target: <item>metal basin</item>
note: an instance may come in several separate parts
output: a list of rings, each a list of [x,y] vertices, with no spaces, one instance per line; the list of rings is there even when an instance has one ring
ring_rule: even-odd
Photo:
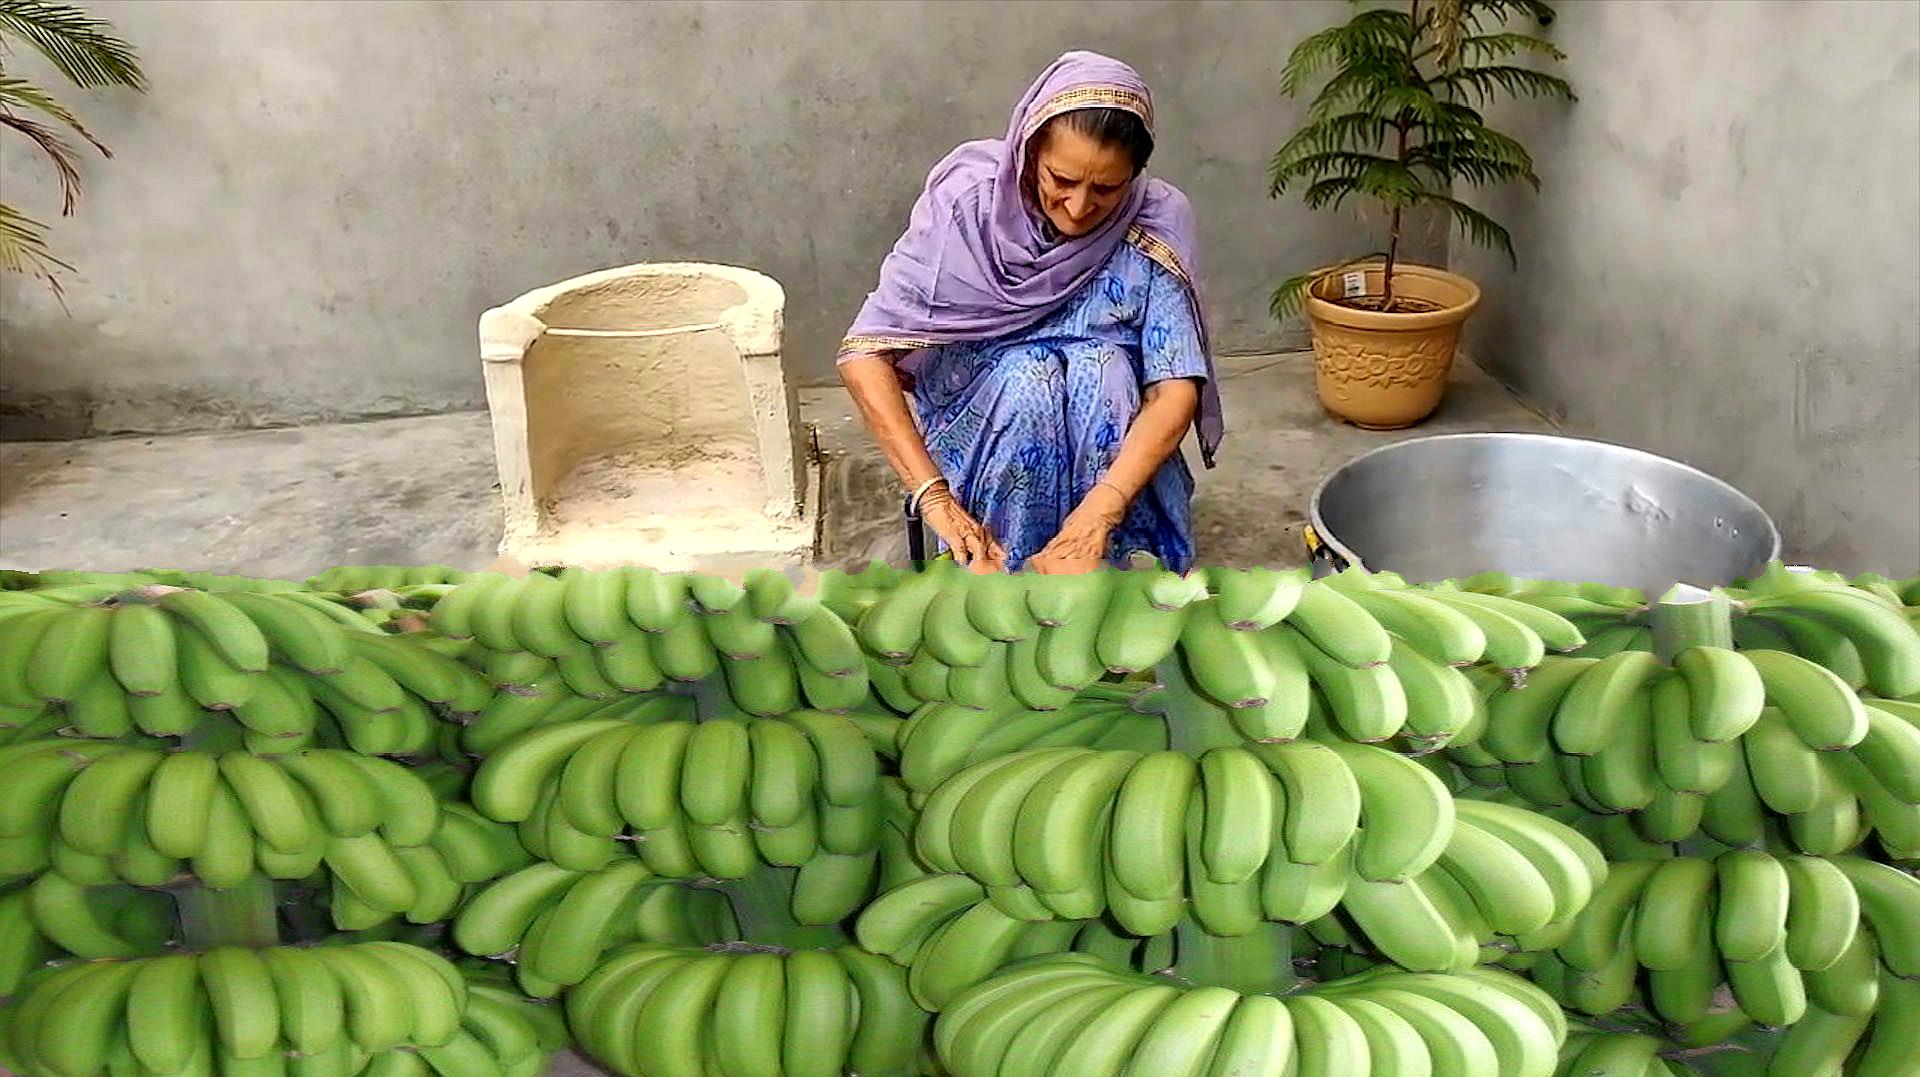
[[[1391,570],[1417,583],[1500,570],[1522,578],[1601,583],[1642,589],[1654,598],[1678,581],[1710,587],[1751,574],[1781,555],[1778,528],[1759,505],[1729,484],[1694,468],[1647,452],[1596,441],[1527,433],[1482,433],[1423,437],[1388,445],[1351,460],[1325,479],[1313,494],[1309,521],[1323,546],[1316,553],[1317,572],[1354,564],[1371,571]]]

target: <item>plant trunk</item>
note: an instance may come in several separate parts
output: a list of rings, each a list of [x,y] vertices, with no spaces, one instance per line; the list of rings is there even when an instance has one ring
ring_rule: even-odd
[[[1291,927],[1269,921],[1247,936],[1225,937],[1208,934],[1190,915],[1175,926],[1175,975],[1197,985],[1222,987],[1245,994],[1284,994],[1296,986],[1297,978],[1292,962]]]
[[[189,950],[201,951],[224,945],[258,948],[277,945],[280,941],[277,915],[276,892],[273,882],[263,875],[256,873],[229,890],[214,890],[195,880],[180,887],[174,892],[185,944]]]
[[[791,911],[792,893],[796,869],[762,865],[742,879],[711,885],[727,895],[743,939],[788,949],[830,948],[850,941],[837,925],[803,925],[796,920]]]
[[[1391,212],[1390,234],[1383,275],[1382,313],[1391,313],[1393,296],[1394,270],[1397,259],[1397,248],[1401,232],[1402,208],[1396,205]],[[1415,49],[1420,37],[1420,0],[1411,0],[1409,14],[1411,29],[1405,44],[1406,63],[1409,69],[1416,72]],[[1405,119],[1395,121],[1397,136],[1396,160],[1403,168],[1406,164],[1408,149],[1408,126]]]
[[[1233,726],[1226,709],[1201,696],[1186,674],[1178,649],[1156,667],[1157,678],[1163,690],[1165,699],[1164,716],[1168,726],[1170,748],[1196,758],[1215,747],[1236,746],[1245,742]]]
[[[1662,663],[1671,665],[1678,654],[1693,646],[1732,648],[1731,607],[1726,595],[1679,583],[1651,607],[1650,613],[1656,654]]]
[[[1383,288],[1382,313],[1390,313],[1393,296],[1394,269],[1397,257],[1397,247],[1400,236],[1402,210],[1396,207],[1392,212],[1390,235],[1383,275]],[[1403,157],[1404,153],[1405,134],[1403,130],[1401,137]]]

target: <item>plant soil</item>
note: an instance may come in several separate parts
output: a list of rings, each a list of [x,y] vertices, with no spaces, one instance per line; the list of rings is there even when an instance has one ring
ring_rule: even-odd
[[[1443,305],[1429,300],[1399,295],[1393,296],[1389,304],[1383,304],[1383,297],[1376,295],[1366,296],[1331,298],[1327,301],[1339,306],[1367,311],[1406,314],[1426,313],[1441,310]]]

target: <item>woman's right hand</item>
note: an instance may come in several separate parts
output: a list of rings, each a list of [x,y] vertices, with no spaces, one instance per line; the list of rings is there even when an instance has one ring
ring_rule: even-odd
[[[921,506],[921,517],[946,544],[953,554],[956,563],[967,567],[976,574],[988,574],[1005,571],[1006,552],[986,527],[971,516],[950,493],[941,490],[928,493]]]

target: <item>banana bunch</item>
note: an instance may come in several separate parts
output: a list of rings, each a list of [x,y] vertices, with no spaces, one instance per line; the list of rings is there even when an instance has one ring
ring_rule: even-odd
[[[629,567],[605,572],[568,568],[555,575],[536,571],[522,578],[482,573],[454,587],[432,607],[431,626],[443,636],[474,640],[489,653],[523,655],[522,668],[544,659],[572,694],[607,700],[622,692],[648,692],[671,682],[694,683],[720,677],[735,707],[753,715],[775,716],[807,706],[824,711],[845,711],[868,699],[867,664],[851,628],[816,598],[797,593],[787,575],[770,569],[753,570],[743,585],[715,576]]]
[[[1169,746],[1165,694],[1150,685],[1093,683],[1058,709],[1038,710],[1001,708],[979,709],[948,701],[927,702],[914,710],[899,728],[899,769],[904,780],[920,799],[963,768],[1014,752],[1062,747],[1082,747],[1109,750],[1158,751]]]
[[[335,873],[325,876],[327,912],[334,926],[343,931],[365,932],[401,921],[415,925],[433,925],[450,919],[474,897],[481,885],[526,867],[533,858],[518,840],[512,829],[483,817],[464,804],[443,803],[441,824],[424,845],[391,848],[392,858],[405,873],[381,880],[378,887],[389,895],[371,904],[359,894],[371,886],[362,881],[359,891]],[[412,904],[398,905],[410,888]]]
[[[1517,977],[1486,969],[1453,976],[1380,970],[1283,998],[1121,971],[1087,954],[1034,957],[1014,964],[964,993],[939,1014],[934,1029],[936,1048],[954,1077],[1021,1074],[1097,1077],[1122,1074],[1335,1077],[1420,1073],[1485,1077],[1550,1077],[1566,1025],[1550,999]]]
[[[283,592],[310,589],[295,580],[167,569],[149,568],[130,573],[41,573],[43,585],[55,585],[64,577],[80,582],[110,582],[124,589],[154,584],[211,591]]]
[[[421,585],[459,584],[475,575],[446,565],[427,565],[423,566],[336,566],[304,580],[305,590],[349,594],[377,590],[395,591]]]
[[[452,923],[452,939],[462,949],[479,956],[512,958],[524,991],[546,998],[587,978],[607,951],[635,940],[674,945],[701,945],[734,938],[730,907],[723,891],[690,887],[655,877],[638,859],[625,855],[597,872],[575,872],[547,862],[536,862],[490,883],[461,908]]]
[[[1265,919],[1301,921],[1317,918],[1339,900],[1348,878],[1393,885],[1417,876],[1438,861],[1454,830],[1455,806],[1448,789],[1425,765],[1372,745],[1303,740],[1212,748],[1196,760],[1182,752],[1039,748],[992,756],[959,770],[932,790],[914,827],[914,852],[933,871],[968,874],[988,887],[995,903],[1015,917],[1085,919],[1107,910],[1132,934],[1149,937],[1167,930],[1190,909],[1210,933],[1244,935]]]
[[[1641,591],[1601,584],[1521,579],[1505,573],[1492,572],[1428,585],[1425,590],[1456,591],[1495,596],[1546,610],[1571,622],[1586,639],[1586,643],[1565,653],[1580,657],[1601,658],[1625,650],[1653,651],[1653,635],[1648,621],[1649,603]]]
[[[1849,586],[1872,594],[1890,606],[1907,610],[1920,606],[1920,577],[1896,580],[1877,573],[1862,573],[1848,581]]]
[[[1683,1050],[1662,1037],[1632,1030],[1614,1031],[1584,1027],[1571,1029],[1561,1049],[1561,1060],[1554,1077],[1699,1077],[1699,1072],[1677,1057]],[[1815,1070],[1796,1071],[1802,1076]]]
[[[878,1077],[911,1077],[918,1069],[929,1016],[912,1002],[900,971],[885,960],[853,946],[788,950],[751,946],[687,947],[642,943],[618,949],[565,998],[568,1020],[582,1048],[603,1064],[623,1075],[710,1074],[746,1077],[780,1073],[801,1077],[856,1073]]]
[[[537,728],[580,721],[614,718],[642,724],[660,721],[693,721],[699,712],[693,696],[668,690],[622,695],[607,699],[577,694],[557,675],[548,670],[525,682],[499,678],[492,700],[459,729],[459,745],[462,753],[486,757],[517,736]],[[515,672],[505,668],[487,671],[490,678],[511,677]]]
[[[1108,904],[1103,919],[1097,904],[1086,918],[1064,917],[1026,885],[989,885],[973,875],[953,870],[912,878],[884,891],[861,911],[854,928],[862,946],[910,968],[910,985],[921,1005],[935,1010],[1012,959],[1047,951],[1084,950],[1124,963],[1134,954],[1148,971],[1164,967],[1169,959],[1153,943],[1187,922],[1237,948],[1255,947],[1270,921],[1306,924],[1309,930],[1351,947],[1363,945],[1408,969],[1442,973],[1470,968],[1487,956],[1483,946],[1539,947],[1570,925],[1607,873],[1598,849],[1571,828],[1522,809],[1463,801],[1461,819],[1431,867],[1400,881],[1372,881],[1356,873],[1351,841],[1321,865],[1301,866],[1276,853],[1259,872],[1235,887],[1208,879],[1199,842],[1189,844],[1188,892],[1157,903],[1141,902],[1108,872],[1093,897]]]
[[[35,924],[31,914],[31,897],[25,886],[0,891],[0,998],[13,996],[30,973],[55,956],[57,952]]]
[[[1749,1020],[1775,1028],[1800,1021],[1812,1000],[1831,1013],[1860,1017],[1873,1013],[1883,974],[1911,976],[1920,971],[1920,880],[1891,866],[1851,857],[1778,856],[1754,850],[1733,850],[1714,858],[1679,857],[1618,862],[1553,951],[1538,955],[1532,975],[1570,1007],[1598,1016],[1626,1006],[1643,989],[1646,1007],[1673,1025],[1694,1025],[1735,1005]]]
[[[4,928],[12,956],[1,960],[18,970],[28,954],[45,951],[46,944],[83,959],[121,958],[153,953],[174,939],[175,902],[168,893],[119,885],[91,886],[70,881],[59,874],[46,873],[21,890],[10,911],[24,922]]]
[[[1920,596],[1910,585],[1875,577],[1861,577],[1856,584],[1837,574],[1789,571],[1776,563],[1758,578],[1723,590],[1736,601],[1735,639],[1743,649],[1787,651],[1819,663],[1855,689],[1868,689],[1883,697],[1900,698],[1920,693],[1920,631],[1910,599]]]
[[[1624,652],[1605,659],[1550,658],[1521,685],[1497,688],[1488,700],[1485,733],[1472,748],[1451,753],[1463,763],[1479,750],[1502,767],[1498,779],[1529,803],[1546,808],[1574,803],[1595,814],[1626,815],[1647,841],[1679,842],[1702,830],[1725,844],[1742,846],[1760,843],[1769,816],[1784,817],[1794,843],[1803,851],[1827,856],[1849,850],[1874,830],[1898,858],[1920,849],[1920,705],[1861,697],[1819,664],[1783,652],[1694,647],[1682,652],[1669,672],[1647,653]]]
[[[1371,881],[1350,872],[1344,880],[1322,876],[1296,889],[1275,882],[1270,891],[1276,895],[1298,893],[1306,904],[1292,909],[1270,908],[1301,919],[1311,933],[1346,947],[1361,946],[1408,970],[1434,972],[1458,972],[1509,952],[1528,952],[1549,946],[1570,929],[1610,871],[1598,848],[1572,827],[1533,812],[1494,803],[1461,799],[1451,835],[1434,866],[1402,882]]]
[[[372,755],[418,751],[432,740],[438,708],[454,714],[479,710],[491,697],[491,686],[459,662],[416,639],[386,635],[341,607],[306,592],[212,592],[155,585],[78,604],[47,602],[5,618],[9,629],[0,636],[0,705],[22,709],[58,702],[71,726],[90,737],[179,736],[194,731],[212,710],[230,715],[246,732],[250,746],[265,753],[309,744],[325,717],[326,739]]]
[[[303,879],[325,865],[355,892],[401,913],[413,905],[398,894],[412,891],[395,851],[428,843],[440,825],[441,804],[426,784],[398,763],[348,752],[314,749],[269,758],[241,752],[168,751],[124,743],[56,738],[9,747],[1,764],[10,779],[0,791],[0,872],[14,877],[53,868],[56,875],[79,885],[99,885],[119,878],[139,886],[162,887],[187,867],[211,888],[230,888],[257,869],[276,879]]]
[[[631,829],[642,860],[659,876],[739,878],[762,862],[801,867],[828,855],[872,861],[884,812],[877,754],[859,724],[841,715],[797,709],[778,718],[638,722],[620,718],[595,718],[543,726],[516,736],[489,755],[474,774],[473,803],[493,819],[520,825],[522,839],[536,855],[575,870],[597,870],[614,856],[614,839]]]
[[[1106,673],[1139,673],[1163,661],[1177,646],[1187,607],[1207,596],[1205,578],[1155,569],[1124,572],[1108,568],[1077,576],[974,575],[949,562],[940,562],[863,602],[856,628],[859,641],[873,660],[875,691],[895,710],[906,714],[921,702],[950,701],[983,710],[1014,704],[1029,710],[1056,710]]]
[[[404,1049],[443,1077],[499,1073],[509,1061],[516,1073],[538,1073],[526,1063],[538,1050],[541,1032],[519,1007],[497,998],[481,1001],[453,965],[427,949],[395,943],[252,949],[224,946],[201,953],[56,965],[33,975],[9,1021],[10,1064],[19,1072],[52,1077],[91,1077],[99,1073],[274,1072],[330,1077],[358,1074],[386,1052]]]
[[[1482,662],[1507,670],[1525,670],[1537,666],[1549,651],[1566,652],[1585,646],[1588,642],[1577,620],[1610,622],[1633,615],[1643,603],[1608,592],[1599,599],[1519,587],[1518,580],[1478,577],[1413,588],[1392,573],[1369,574],[1351,569],[1322,581],[1351,600],[1389,632],[1426,657],[1446,665],[1459,666]]]
[[[64,713],[56,705],[44,704],[19,707],[0,704],[0,748],[19,743],[61,735],[62,731],[69,728]]]

